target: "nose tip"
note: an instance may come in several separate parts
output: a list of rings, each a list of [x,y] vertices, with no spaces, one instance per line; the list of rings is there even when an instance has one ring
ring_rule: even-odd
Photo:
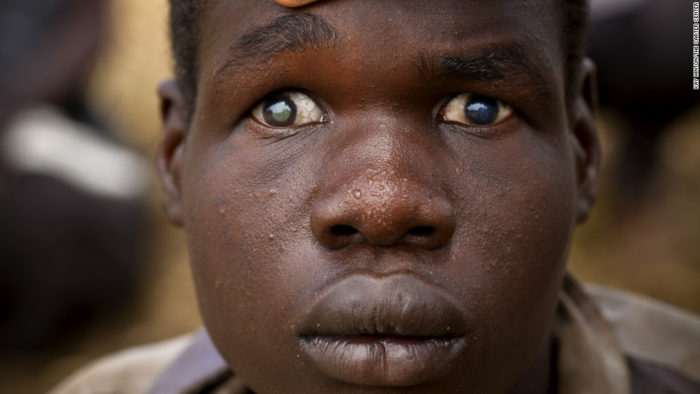
[[[372,173],[372,175],[359,177],[349,184],[327,187],[317,198],[312,208],[311,227],[313,234],[320,243],[330,249],[336,249],[360,243],[366,243],[377,246],[387,246],[406,244],[427,249],[436,249],[448,243],[455,229],[455,219],[452,206],[447,198],[432,187],[429,182],[423,182],[396,177],[391,173]]]

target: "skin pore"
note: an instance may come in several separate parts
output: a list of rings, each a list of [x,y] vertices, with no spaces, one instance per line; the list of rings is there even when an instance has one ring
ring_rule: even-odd
[[[566,102],[560,5],[554,0],[515,2],[505,1],[333,0],[290,11],[272,2],[252,1],[209,1],[200,16],[197,95],[191,118],[175,83],[162,85],[165,136],[158,158],[165,191],[165,208],[172,221],[185,227],[202,317],[215,345],[236,374],[258,393],[513,392],[548,392],[550,379],[550,327],[573,228],[585,217],[592,200],[598,153],[587,82],[591,69],[584,66],[573,101]]]

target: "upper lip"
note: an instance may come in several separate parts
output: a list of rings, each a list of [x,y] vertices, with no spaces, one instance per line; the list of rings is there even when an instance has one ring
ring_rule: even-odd
[[[377,278],[366,275],[353,275],[336,282],[323,292],[303,319],[298,331],[300,337],[337,336],[356,336],[363,335],[374,336],[432,338],[452,338],[463,336],[467,328],[463,313],[449,297],[437,288],[414,276],[405,274],[396,274]]]

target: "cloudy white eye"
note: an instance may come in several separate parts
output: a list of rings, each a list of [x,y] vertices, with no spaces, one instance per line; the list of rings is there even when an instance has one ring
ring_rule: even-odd
[[[469,93],[463,93],[457,95],[450,100],[441,111],[441,115],[444,121],[460,123],[472,126],[489,126],[500,122],[509,116],[514,110],[509,106],[496,99],[486,96]]]
[[[303,125],[323,122],[326,116],[317,103],[310,97],[302,92],[294,91],[282,91],[271,95],[267,97],[258,105],[253,109],[252,114],[253,118],[263,125],[274,128],[294,127]]]

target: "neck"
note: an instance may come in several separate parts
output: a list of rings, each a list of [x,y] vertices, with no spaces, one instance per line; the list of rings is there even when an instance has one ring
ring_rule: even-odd
[[[543,343],[536,358],[529,368],[525,370],[523,374],[517,383],[507,394],[552,394],[556,393],[556,346],[551,334]]]

